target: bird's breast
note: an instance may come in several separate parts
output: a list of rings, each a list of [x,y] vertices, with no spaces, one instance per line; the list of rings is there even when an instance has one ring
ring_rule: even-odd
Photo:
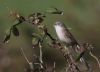
[[[65,30],[64,28],[59,26],[55,26],[55,28],[57,35],[60,40],[64,42],[69,43],[71,42],[70,37],[69,39],[66,35]]]

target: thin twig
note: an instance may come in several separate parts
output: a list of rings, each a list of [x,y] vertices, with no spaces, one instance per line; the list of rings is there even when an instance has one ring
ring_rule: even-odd
[[[44,31],[47,36],[53,41],[55,40],[51,35],[51,33],[50,35],[47,29],[47,28],[44,27]]]
[[[42,54],[42,46],[40,42],[39,42],[40,54],[39,58],[40,64],[41,69],[45,68],[43,66]]]
[[[89,53],[97,62],[100,69],[100,63],[98,58],[90,51]]]
[[[54,60],[53,71],[53,72],[57,72],[55,71],[56,65],[55,61]]]
[[[40,57],[39,58],[41,63],[43,63],[42,58],[42,47],[40,43],[39,41],[39,43],[40,53]]]
[[[48,35],[50,39],[54,41],[55,40],[47,31],[47,35]]]
[[[22,53],[22,54],[27,62],[29,65],[30,63],[24,52],[22,48],[20,48]]]
[[[33,64],[33,63],[29,61],[24,52],[22,48],[20,48],[23,55],[25,59],[29,65],[31,70],[33,70],[34,69]]]

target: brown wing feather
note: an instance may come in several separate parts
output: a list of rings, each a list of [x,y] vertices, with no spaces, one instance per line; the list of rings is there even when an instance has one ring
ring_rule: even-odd
[[[68,32],[70,31],[66,28],[63,28],[66,30],[63,30],[67,32],[65,33],[67,37],[71,39],[73,45],[74,43],[74,45],[77,44],[78,44],[76,40],[72,34],[70,33],[72,32]]]

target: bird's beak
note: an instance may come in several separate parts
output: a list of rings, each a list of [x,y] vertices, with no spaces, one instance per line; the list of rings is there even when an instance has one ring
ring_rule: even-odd
[[[54,24],[53,26],[55,27],[57,25]]]

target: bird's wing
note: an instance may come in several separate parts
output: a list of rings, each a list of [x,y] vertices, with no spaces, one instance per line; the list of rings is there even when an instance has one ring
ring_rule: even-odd
[[[66,31],[66,33],[65,33],[67,37],[71,39],[73,41],[71,42],[77,43],[76,39],[74,37],[71,33],[66,27],[64,31]]]

